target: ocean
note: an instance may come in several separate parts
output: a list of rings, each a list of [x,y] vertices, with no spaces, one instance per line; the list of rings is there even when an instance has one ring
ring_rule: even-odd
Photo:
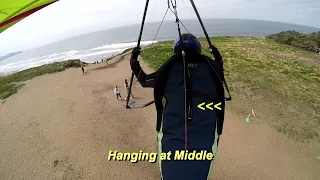
[[[41,47],[26,51],[10,58],[0,61],[0,75],[6,75],[26,69],[51,63],[72,59],[79,59],[82,61],[90,63],[119,54],[128,48],[136,47],[140,29],[140,24],[136,24],[94,32],[52,43]],[[210,37],[217,36],[245,36],[264,37],[270,34],[288,30],[295,30],[302,33],[320,32],[320,28],[277,22],[254,20],[228,19],[203,19],[203,22]],[[152,43],[154,38],[155,42],[175,39],[178,35],[177,24],[173,21],[165,21],[162,25],[158,34],[155,38],[155,34],[161,22],[146,23],[143,32],[141,45],[147,45]],[[198,37],[205,37],[199,22],[195,20],[181,20],[186,29],[182,26],[181,27],[182,32],[188,32],[192,33]]]

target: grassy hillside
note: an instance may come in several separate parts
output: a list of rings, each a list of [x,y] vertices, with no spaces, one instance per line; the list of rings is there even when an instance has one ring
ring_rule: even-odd
[[[257,115],[256,123],[267,123],[281,132],[296,140],[303,141],[315,140],[320,142],[320,55],[313,53],[297,49],[286,45],[282,45],[270,40],[264,38],[242,37],[218,37],[212,38],[212,42],[218,47],[224,59],[225,72],[226,78],[233,97],[233,101],[227,104],[227,110],[243,115],[245,120],[245,118],[253,107]],[[156,43],[153,47],[145,47],[141,54],[142,58],[155,70],[172,55],[172,47],[173,41]],[[204,53],[210,56],[207,50],[208,47],[205,39],[200,39],[205,51]]]
[[[64,71],[66,69],[70,67],[81,67],[81,61],[79,60],[67,60],[69,61],[60,62],[56,62],[52,64],[43,65],[38,67],[36,67],[22,71],[4,77],[0,77],[0,99],[5,99],[18,91],[24,84],[19,82],[22,82],[33,78],[41,75]]]
[[[233,97],[232,101],[227,103],[227,110],[241,115],[245,118],[253,107],[258,117],[253,121],[256,123],[266,123],[292,138],[301,141],[315,140],[320,142],[320,55],[302,50],[291,46],[278,44],[275,41],[263,38],[243,37],[218,37],[212,38],[212,42],[218,47],[224,59],[225,73],[226,78]],[[4,99],[17,92],[17,90],[23,86],[22,82],[43,74],[52,73],[63,71],[69,67],[80,67],[81,62],[78,60],[69,60],[71,61],[60,62],[33,68],[16,73],[6,77],[0,77],[0,99]],[[155,70],[172,55],[172,41],[158,43],[148,47],[143,48],[141,55],[144,60]],[[200,40],[204,49],[204,53],[210,56],[207,50],[208,46],[204,38]],[[129,53],[130,49],[123,53]]]

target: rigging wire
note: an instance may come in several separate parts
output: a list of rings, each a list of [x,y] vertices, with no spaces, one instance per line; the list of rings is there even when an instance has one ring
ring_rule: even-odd
[[[185,25],[184,27],[184,25],[180,19],[178,19],[181,24],[185,29],[188,33],[190,33],[186,27]],[[174,12],[170,7],[171,12],[174,14]]]
[[[188,12],[191,17],[191,18],[196,25],[197,23],[195,19],[194,15],[191,14],[193,13],[191,13],[189,8],[188,7],[185,2],[185,0],[182,0],[182,2],[183,2],[185,6],[188,11]]]
[[[167,8],[166,12],[163,18],[157,31],[153,40],[152,44],[152,46],[154,42],[161,27],[163,23],[169,9],[170,8]]]
[[[187,109],[190,110],[190,101],[187,105],[187,100],[186,96],[187,92],[187,87],[185,86],[191,87],[189,83],[190,79],[186,79],[186,76],[190,76],[188,69],[186,65],[183,48],[183,43],[180,41],[180,45],[182,49],[182,53],[184,68],[184,72],[185,100],[185,126],[187,125],[187,120],[189,119],[187,111]],[[217,53],[217,47],[213,46],[201,19],[193,0],[190,0],[190,1],[199,21],[200,24],[208,42],[210,52],[213,56],[215,52],[216,54],[214,55],[220,56],[221,62],[220,62],[223,69],[222,58],[218,51]],[[189,33],[188,29],[185,27],[183,23],[179,20],[176,6],[177,4],[176,0],[174,0],[174,4],[172,0],[168,0],[168,8],[172,11],[176,18],[176,23],[177,23],[180,40],[181,40],[181,37],[180,22],[188,32]],[[154,103],[154,100],[146,104],[131,106],[128,105],[130,97],[134,75],[133,71],[132,73],[130,85],[127,101],[127,108],[142,108],[148,106],[153,103]],[[149,0],[146,0],[146,4],[144,12],[144,14],[140,31],[140,33],[137,46],[139,49],[140,45],[143,29],[146,15],[148,7]],[[225,81],[223,77],[223,82],[227,91],[228,91],[229,97],[225,99],[227,101],[231,100],[231,96],[229,90]],[[187,149],[187,127],[185,127],[185,148]],[[167,11],[164,17],[156,34],[156,36],[162,24],[167,13]],[[174,9],[174,11],[172,10],[170,6],[170,2],[172,3],[171,4]],[[155,38],[154,39],[151,46],[152,48]],[[140,75],[141,70],[138,74]]]
[[[178,18],[178,19],[181,24],[190,35],[190,33],[189,31],[184,24],[181,19]],[[169,5],[169,8],[174,15],[175,13]],[[184,1],[184,0],[183,1],[186,7],[189,12],[190,15],[192,16]],[[194,20],[196,19],[192,18],[193,21],[196,21]],[[172,6],[173,4],[172,0],[171,1]]]
[[[154,43],[155,40],[158,34],[158,33],[160,30],[164,21],[169,9],[169,5],[164,15],[160,24],[154,37],[152,42],[151,47],[153,47]],[[129,89],[129,93],[127,94],[130,94],[132,91],[132,86],[134,86],[138,81],[138,79],[141,73],[142,69],[141,67],[141,71],[140,69],[138,76],[135,78],[135,82],[133,84],[133,80],[134,76],[130,77],[132,78],[131,81]],[[130,95],[128,95],[127,100],[127,106],[128,108],[129,101],[129,97]],[[143,67],[144,65],[144,61],[143,61],[141,66]],[[146,104],[152,103],[151,104],[155,101],[152,101]],[[137,47],[139,47],[138,45]],[[147,5],[146,6],[147,8]],[[145,11],[146,13],[146,10]],[[138,43],[139,45],[139,42]]]
[[[166,16],[169,9],[168,7],[163,18],[160,24],[154,37],[152,42],[151,47],[153,47],[154,43],[155,40],[159,31],[160,30]],[[142,70],[143,69],[141,69],[136,79],[137,79],[136,83],[137,82],[139,77]],[[144,60],[142,64],[143,64],[142,67],[144,64]]]
[[[154,42],[159,32],[159,30],[160,30],[165,19],[169,9],[174,13],[170,6],[169,2],[168,4],[168,7],[165,13],[159,26],[156,33],[150,46],[151,47],[155,46],[154,45]],[[134,86],[138,81],[138,79],[141,73],[142,69],[141,69],[137,77],[136,77],[134,82],[133,83]],[[186,27],[182,22],[180,19],[179,20],[187,32],[190,33]],[[142,68],[143,67],[145,62],[143,60],[142,64]],[[154,7],[156,3],[155,3],[153,7],[154,9]]]
[[[160,30],[166,16],[169,9],[168,7],[163,18],[158,28],[156,33],[150,46],[151,47],[153,47],[154,43],[155,40],[159,31]],[[142,69],[141,67],[141,70],[140,70],[138,75],[135,79],[135,81],[133,85],[135,85],[138,81],[138,79],[141,73]],[[143,61],[142,60],[142,65],[141,66],[143,67],[145,62]]]

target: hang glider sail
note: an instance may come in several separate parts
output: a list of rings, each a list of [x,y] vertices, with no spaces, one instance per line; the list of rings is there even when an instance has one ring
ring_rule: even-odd
[[[0,1],[0,33],[1,33],[21,20],[41,9],[50,5],[53,3],[59,1],[57,0],[4,0]]]

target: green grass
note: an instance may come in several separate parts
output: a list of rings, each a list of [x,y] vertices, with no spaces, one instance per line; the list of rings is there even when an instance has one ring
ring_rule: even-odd
[[[0,99],[5,99],[14,94],[18,92],[17,91],[25,84],[20,84],[21,83],[17,84],[7,84],[0,86]]]
[[[81,67],[81,63],[83,63],[79,60],[67,60],[69,61],[57,62],[50,64],[40,66],[21,71],[7,76],[1,77],[0,78],[0,99],[5,99],[14,94],[25,84],[19,82],[21,82],[26,81],[35,77],[40,76],[44,74],[47,74],[59,72],[63,71],[68,68],[73,67]]]
[[[224,59],[225,75],[234,100],[227,103],[227,110],[243,115],[244,119],[253,107],[257,115],[257,119],[252,119],[258,123],[262,122],[267,123],[279,131],[299,141],[304,141],[315,140],[320,142],[320,131],[318,127],[320,126],[320,55],[302,50],[286,45],[282,45],[268,39],[263,38],[245,37],[216,37],[211,39],[213,44],[218,47]],[[157,70],[172,54],[172,47],[173,41],[156,43],[151,47],[145,47],[141,54],[143,60],[147,62],[152,69]],[[211,57],[207,50],[208,46],[204,38],[200,40],[203,47],[203,53]]]

